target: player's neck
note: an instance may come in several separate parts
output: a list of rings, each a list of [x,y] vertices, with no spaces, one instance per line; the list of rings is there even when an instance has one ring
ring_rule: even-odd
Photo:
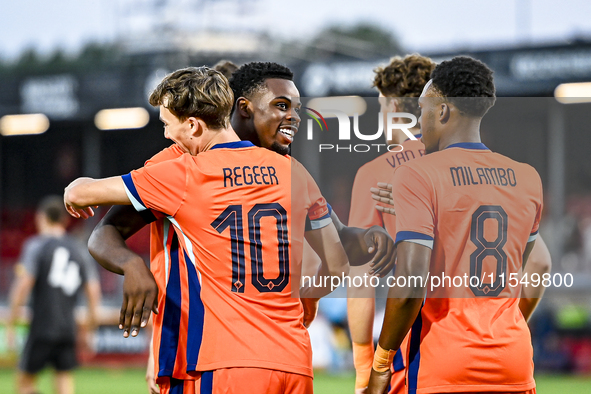
[[[230,127],[221,129],[212,130],[208,130],[203,137],[201,146],[199,148],[199,152],[204,152],[210,149],[215,145],[224,143],[240,141],[240,139],[231,126]]]
[[[387,144],[390,145],[400,145],[404,142],[410,138],[406,133],[399,129],[396,129],[392,131],[392,138],[391,140],[387,140]],[[414,127],[410,129],[409,128],[410,133],[411,133],[415,136],[420,134],[420,128],[418,127]]]
[[[45,224],[39,229],[39,233],[42,235],[54,237],[61,237],[66,233],[65,228],[60,225],[50,224]]]
[[[452,124],[450,124],[447,132],[443,132],[439,144],[439,150],[442,150],[453,144],[462,143],[481,143],[480,132],[480,126],[481,118],[462,118]]]

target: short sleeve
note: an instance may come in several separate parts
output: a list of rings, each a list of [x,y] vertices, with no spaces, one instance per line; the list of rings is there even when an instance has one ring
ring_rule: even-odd
[[[159,152],[153,156],[145,162],[144,167],[148,167],[152,165],[179,158],[183,155],[183,152],[177,144],[175,143]]]
[[[533,226],[529,237],[528,242],[532,242],[537,238],[539,230],[540,221],[542,216],[543,204],[543,189],[541,181],[539,178],[539,173],[538,175],[536,171],[536,175],[539,181],[539,193],[538,204]]]
[[[176,160],[171,160],[138,169],[122,177],[125,184],[126,191],[135,209],[140,212],[151,209],[164,213],[166,215],[174,216],[183,202],[187,186],[187,167],[192,157],[184,155]]]
[[[313,178],[303,165],[291,157],[292,184],[292,197],[303,198],[306,200],[307,213],[305,228],[306,231],[318,229],[322,228],[332,223],[331,214],[331,208],[323,196],[318,186]]]
[[[159,152],[153,156],[145,162],[144,167],[148,167],[156,164],[171,160],[177,159],[184,154],[180,147],[175,143]],[[145,220],[148,224],[167,216],[158,211],[149,210],[145,210],[140,212]]]
[[[383,227],[383,222],[381,214],[375,207],[376,203],[371,196],[370,187],[377,187],[377,181],[373,175],[369,173],[371,168],[364,166],[357,171],[352,190],[350,211],[348,225],[353,227],[366,228],[376,225]]]
[[[43,238],[39,237],[35,237],[26,241],[23,247],[19,260],[22,265],[25,269],[27,273],[34,277],[36,277],[38,270],[39,265],[40,257],[44,243]]]
[[[433,195],[433,189],[425,179],[415,170],[407,166],[401,166],[395,171],[392,184],[393,186],[393,197],[396,214],[396,243],[403,241],[414,242],[428,247],[433,248],[434,226]]]

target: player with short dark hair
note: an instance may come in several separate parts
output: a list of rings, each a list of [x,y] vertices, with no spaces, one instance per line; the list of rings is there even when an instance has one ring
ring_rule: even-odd
[[[283,155],[287,155],[301,121],[299,114],[300,108],[299,92],[293,80],[293,73],[285,66],[270,62],[252,62],[243,65],[234,73],[230,82],[235,96],[231,119],[232,126],[242,140],[249,140],[254,144],[274,151]],[[331,215],[350,261],[354,261],[358,264],[369,262],[371,274],[383,276],[393,267],[395,255],[392,241],[383,228],[376,226],[365,229],[343,225],[333,210]]]
[[[479,392],[509,392],[534,393],[533,358],[530,333],[525,319],[519,308],[519,289],[498,278],[488,279],[487,267],[494,261],[493,273],[509,275],[521,272],[534,246],[542,210],[542,186],[538,173],[531,167],[492,152],[480,142],[480,124],[482,117],[494,103],[494,86],[490,69],[480,61],[460,56],[438,65],[420,97],[422,139],[429,155],[403,164],[395,170],[392,185],[396,222],[397,262],[395,279],[420,278],[419,285],[390,288],[383,326],[375,356],[368,393],[383,393],[390,380],[390,365],[395,353],[410,328],[407,374],[408,393]],[[458,287],[427,289],[427,276],[444,274],[450,277],[468,275],[484,279]],[[450,96],[451,92],[471,99],[459,100]],[[447,81],[440,82],[443,74]]]
[[[272,63],[263,66],[259,63],[250,63],[241,67],[241,75],[249,75],[249,78],[242,78],[244,90],[252,93],[245,112],[237,115],[235,107],[232,119],[232,125],[240,137],[267,148],[277,151],[273,146],[280,128],[286,128],[294,134],[297,129],[291,122],[299,107],[291,109],[291,96],[299,101],[299,93],[291,80],[292,74],[283,66]],[[121,267],[132,261],[141,262],[141,258],[126,248],[124,240],[137,231],[146,223],[142,218],[125,207],[114,207],[107,214],[93,232],[89,241],[89,247],[95,258],[107,269],[123,274]],[[141,311],[144,304],[153,306],[153,310],[157,310],[153,304],[157,292],[154,288],[154,282],[143,274],[150,274],[141,263],[134,271],[126,270],[124,284],[124,303],[119,326],[125,330],[124,335],[136,335],[140,328],[146,324],[149,316],[149,308]],[[387,272],[393,261],[393,243],[385,233],[376,233],[376,228],[369,231],[345,228],[333,215],[333,220],[340,231],[348,254],[366,255],[365,262],[371,257],[377,272]],[[160,319],[168,319],[162,313],[162,302],[167,296],[164,268],[165,264],[153,260],[159,256],[163,258],[171,251],[170,245],[164,250],[157,245],[162,245],[165,239],[170,244],[171,238],[164,237],[162,229],[153,224],[151,239],[151,267],[158,282],[160,314],[155,317],[155,325],[158,326]],[[145,165],[149,165],[181,156],[182,151],[174,145],[162,151]],[[318,301],[314,299],[301,299],[304,306],[304,324],[309,326],[315,315]],[[174,377],[189,379],[182,373],[184,360],[182,357],[169,358]],[[375,245],[376,252],[372,254],[367,252],[368,245]],[[157,367],[158,375],[162,376],[170,373]],[[292,142],[281,139],[280,144],[286,147]],[[235,102],[239,101],[244,104],[247,100],[236,97]],[[156,350],[160,341],[156,335],[155,340]],[[185,346],[181,337],[178,342],[179,346]],[[145,276],[145,280],[139,280],[138,275]],[[181,321],[185,320],[185,314],[181,313]],[[275,90],[269,93],[269,86]],[[268,78],[278,76],[283,78]]]
[[[301,263],[305,218],[310,217],[312,231],[306,231],[306,236],[332,274],[339,275],[348,272],[347,259],[329,215],[329,210],[317,187],[308,180],[305,172],[293,170],[290,159],[241,141],[230,127],[211,127],[209,122],[199,117],[201,113],[198,109],[183,120],[167,108],[173,89],[156,89],[150,102],[160,104],[160,116],[165,126],[165,135],[177,143],[188,155],[134,171],[128,175],[98,180],[80,178],[66,188],[64,199],[69,212],[76,217],[90,215],[89,206],[108,204],[132,204],[140,211],[151,209],[164,213],[172,221],[180,245],[179,254],[170,258],[189,261],[187,274],[191,306],[188,342],[197,342],[197,354],[187,354],[188,366],[202,372],[200,388],[215,393],[239,393],[248,387],[249,392],[297,393],[312,392],[311,352],[308,334],[301,322],[301,303],[292,296],[292,286],[300,287],[289,275],[292,270],[297,273]],[[231,106],[231,91],[225,79],[218,79],[205,67],[191,71],[196,82],[193,86],[206,85],[203,101],[215,101],[220,97],[220,114]],[[295,187],[302,198],[291,201],[291,191]],[[199,100],[199,94],[191,89],[191,95]],[[162,84],[176,83],[165,78]],[[208,100],[209,91],[215,96]],[[201,302],[203,307],[194,309]]]
[[[405,162],[425,155],[423,144],[418,140],[412,140],[400,130],[393,130],[392,138],[387,141],[387,145],[402,145],[402,150],[396,146],[392,152],[387,152],[362,166],[356,174],[352,191],[349,219],[349,225],[362,228],[368,228],[375,225],[385,228],[391,236],[395,236],[395,217],[378,211],[369,189],[377,187],[379,182],[389,181],[395,168]],[[420,111],[417,100],[436,65],[431,59],[417,54],[413,54],[403,57],[393,57],[387,65],[376,68],[373,86],[378,89],[382,114],[386,117],[388,113],[407,112],[419,117]],[[374,352],[373,327],[375,312],[375,288],[349,287],[347,304],[349,328],[351,336],[356,376],[355,390],[359,393],[363,393],[368,384],[372,366]],[[394,371],[390,387],[390,393],[405,392],[405,376],[403,354],[407,346],[403,345],[399,351],[393,365]],[[368,272],[370,267],[363,265],[356,267],[351,267],[350,276],[362,276]],[[409,130],[420,140],[420,131],[418,126]]]
[[[433,85],[439,92],[444,97],[458,109],[462,113],[469,117],[483,117],[494,104],[496,99],[492,75],[494,73],[487,67],[481,67],[482,63],[474,59],[467,57],[457,57],[453,59],[456,67],[444,67],[436,68],[431,75]]]
[[[261,116],[247,116],[248,111],[253,112],[260,109],[266,110],[273,105],[285,105],[285,112],[291,107],[291,96],[275,97],[276,103],[269,103],[261,101],[263,107],[259,108],[252,105],[248,109],[248,104],[253,97],[259,98],[273,88],[279,91],[283,90],[299,98],[299,93],[293,82],[293,74],[289,68],[273,62],[252,62],[244,65],[234,72],[230,81],[235,98],[232,119],[233,125],[241,139],[250,141],[259,146],[265,147],[283,155],[289,154],[290,145],[299,125],[299,107],[295,107],[290,117],[284,118],[282,123],[275,129],[271,130],[270,128],[277,125],[269,123],[270,118]]]
[[[20,394],[36,394],[36,381],[38,373],[49,364],[55,371],[55,387],[59,394],[74,394],[74,383],[72,371],[77,365],[76,350],[76,324],[74,314],[77,297],[81,289],[85,289],[88,303],[88,329],[94,331],[101,294],[96,269],[89,255],[75,239],[66,234],[67,214],[63,206],[63,200],[58,196],[48,196],[39,203],[35,219],[39,234],[27,240],[16,268],[16,279],[10,294],[10,315],[8,323],[9,339],[9,346],[14,345],[14,326],[19,316],[19,309],[32,293],[32,317],[28,337],[20,360],[17,378],[17,389]]]

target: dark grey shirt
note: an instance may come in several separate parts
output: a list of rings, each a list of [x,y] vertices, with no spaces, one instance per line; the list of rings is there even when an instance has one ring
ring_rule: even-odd
[[[88,280],[98,280],[96,265],[86,250],[72,237],[66,235],[61,237],[43,236],[36,236],[27,240],[23,248],[20,260],[29,274],[36,278],[32,293],[32,309],[33,315],[30,330],[30,335],[47,340],[73,340],[75,336],[74,310],[78,293]]]

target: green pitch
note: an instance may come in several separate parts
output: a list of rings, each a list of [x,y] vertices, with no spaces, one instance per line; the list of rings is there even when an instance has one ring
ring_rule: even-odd
[[[146,394],[147,390],[144,380],[144,369],[94,369],[86,368],[75,371],[76,393],[91,394]],[[586,394],[591,392],[591,376],[542,375],[536,377],[538,394],[553,394],[557,393]],[[316,372],[314,383],[316,394],[342,394],[353,393],[354,379],[353,374],[339,375],[332,375],[321,372]],[[15,393],[14,384],[14,372],[10,369],[0,369],[0,388],[2,393]],[[45,372],[40,377],[40,390],[42,394],[52,393],[52,385],[50,373]]]

